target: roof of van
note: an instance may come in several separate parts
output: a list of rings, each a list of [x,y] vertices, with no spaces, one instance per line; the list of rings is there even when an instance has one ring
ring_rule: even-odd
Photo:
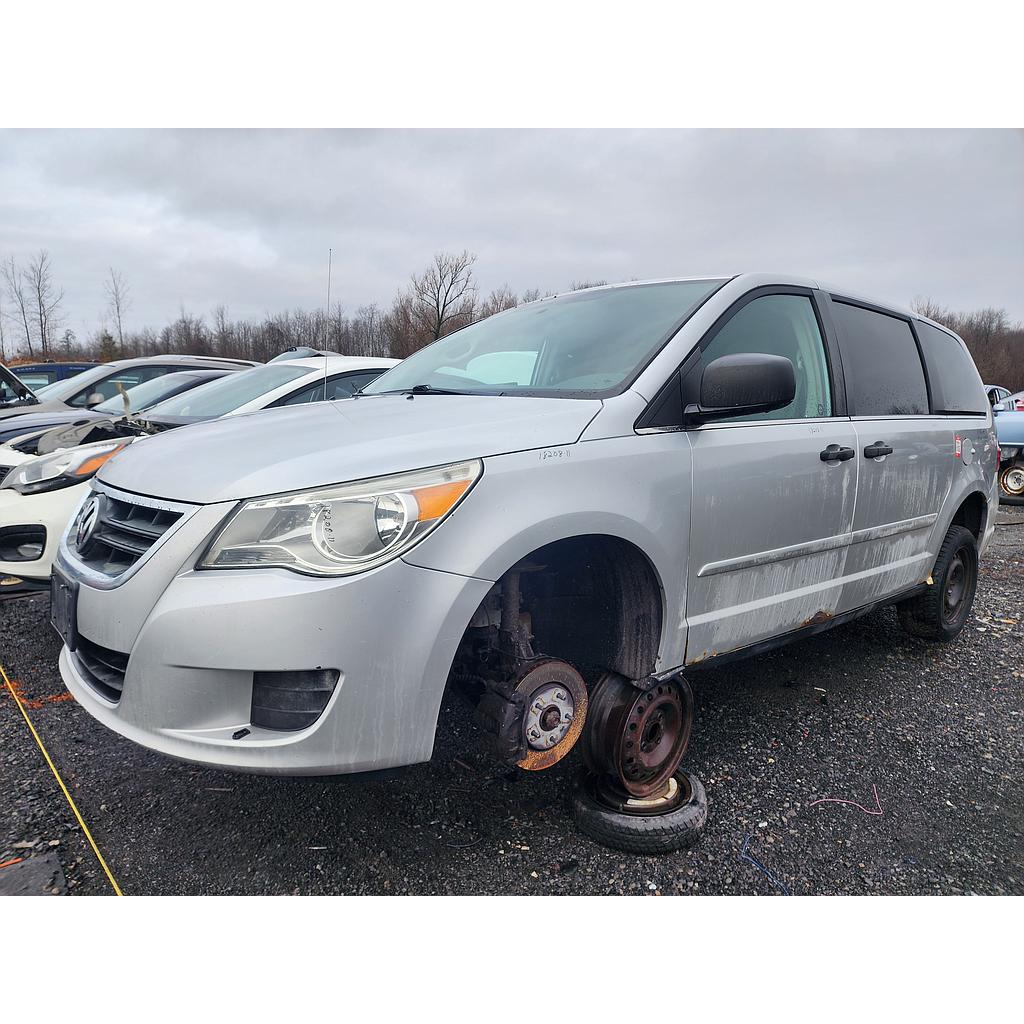
[[[680,282],[712,280],[731,281],[735,280],[750,288],[774,285],[781,285],[817,289],[883,309],[930,324],[950,334],[954,333],[948,327],[898,303],[875,297],[863,295],[854,290],[838,286],[833,283],[814,278],[786,273],[756,272],[747,272],[736,274],[713,274],[640,280],[602,285],[580,290],[586,291]]]

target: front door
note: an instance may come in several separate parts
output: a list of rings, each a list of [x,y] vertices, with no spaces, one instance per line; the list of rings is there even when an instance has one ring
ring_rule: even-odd
[[[696,373],[718,356],[743,352],[764,352],[790,358],[796,373],[796,397],[789,406],[769,413],[706,424],[690,431],[693,475],[686,609],[688,631],[686,664],[693,664],[830,618],[839,610],[855,504],[858,463],[855,458],[856,432],[837,396],[812,293],[759,294],[741,307],[704,342]]]

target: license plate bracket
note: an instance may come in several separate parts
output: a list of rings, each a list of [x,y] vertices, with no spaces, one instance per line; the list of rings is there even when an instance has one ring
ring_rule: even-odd
[[[75,650],[77,638],[77,612],[78,584],[66,578],[55,566],[51,576],[51,624],[71,652]]]

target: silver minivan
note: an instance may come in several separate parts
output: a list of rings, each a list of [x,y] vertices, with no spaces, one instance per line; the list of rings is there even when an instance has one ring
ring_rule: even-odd
[[[138,743],[185,760],[256,772],[310,774],[358,772],[424,762],[431,757],[446,685],[465,690],[499,757],[530,771],[554,766],[579,743],[588,771],[576,794],[576,817],[590,834],[629,849],[668,849],[703,820],[703,790],[680,766],[694,722],[688,674],[834,626],[882,605],[895,604],[905,629],[923,640],[950,640],[969,620],[981,554],[994,531],[997,451],[989,402],[964,343],[932,320],[808,280],[760,273],[726,278],[653,281],[584,290],[527,304],[467,327],[412,355],[350,400],[212,423],[137,442],[104,466],[61,545],[52,592],[52,620],[66,642],[59,663],[67,687],[96,719]]]

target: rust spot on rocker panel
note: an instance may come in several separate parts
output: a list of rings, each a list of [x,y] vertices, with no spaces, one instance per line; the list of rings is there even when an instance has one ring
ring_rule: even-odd
[[[799,628],[804,628],[810,626],[821,624],[831,621],[835,617],[835,613],[825,610],[821,610],[803,622]]]

